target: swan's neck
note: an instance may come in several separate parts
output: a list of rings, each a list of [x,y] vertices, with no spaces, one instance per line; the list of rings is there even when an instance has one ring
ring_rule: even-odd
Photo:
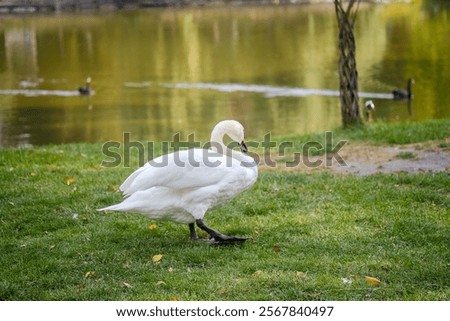
[[[218,147],[222,147],[222,150],[225,151],[226,146],[224,145],[223,140],[225,134],[223,130],[219,127],[215,127],[212,132],[211,135],[210,141],[212,146],[211,147],[211,148],[216,150],[216,151],[220,148]]]
[[[224,137],[226,133],[225,132],[221,127],[215,127],[212,132],[211,135],[210,141],[211,145],[211,150],[212,150],[221,154],[227,155],[241,161],[245,160],[248,157],[243,154],[244,153],[239,152],[227,147],[224,143]]]
[[[210,149],[218,153],[224,154],[237,160],[241,162],[244,166],[248,167],[257,172],[257,164],[253,158],[243,153],[229,148],[224,144],[223,140],[226,133],[224,129],[220,126],[216,126],[212,131],[210,141],[211,145]]]
[[[212,132],[211,135],[210,141],[211,145],[211,150],[212,150],[219,153],[229,155],[233,157],[233,151],[225,145],[223,141],[224,139],[225,134],[224,130],[220,127],[215,127]]]

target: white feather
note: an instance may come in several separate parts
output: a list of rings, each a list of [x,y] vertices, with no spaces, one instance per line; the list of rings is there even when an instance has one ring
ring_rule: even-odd
[[[153,219],[160,219],[169,220],[180,223],[192,223],[198,219],[202,219],[208,209],[231,199],[253,185],[257,179],[258,173],[255,161],[250,157],[240,152],[228,149],[223,145],[223,137],[226,133],[234,140],[240,143],[244,140],[244,133],[242,125],[235,121],[221,121],[214,129],[211,135],[211,143],[218,147],[210,149],[191,149],[163,155],[151,161],[131,174],[120,187],[126,198],[119,204],[99,209],[104,210],[137,211]]]

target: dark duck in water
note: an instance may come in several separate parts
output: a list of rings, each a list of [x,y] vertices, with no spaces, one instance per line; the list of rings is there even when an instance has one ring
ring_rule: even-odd
[[[91,91],[91,87],[90,86],[91,82],[91,78],[89,76],[86,80],[86,85],[82,87],[78,87],[80,88],[78,90],[81,95],[90,95]]]
[[[392,93],[394,97],[394,99],[401,99],[408,100],[412,99],[413,96],[411,90],[412,84],[414,84],[414,79],[410,78],[407,83],[407,87],[405,91],[405,89],[396,89],[392,91]]]

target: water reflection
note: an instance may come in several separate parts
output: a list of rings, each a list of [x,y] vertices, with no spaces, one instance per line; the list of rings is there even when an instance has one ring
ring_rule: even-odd
[[[320,89],[302,88],[281,87],[262,85],[228,84],[200,83],[178,83],[176,84],[166,84],[165,86],[169,88],[186,89],[194,89],[215,90],[225,92],[250,92],[263,94],[266,98],[281,97],[295,97],[318,96],[322,96],[339,97],[340,95],[339,91],[335,90]],[[394,99],[394,95],[391,93],[375,93],[359,92],[359,97],[364,98]],[[135,84],[136,87],[140,87],[139,84]]]
[[[222,119],[233,118],[243,122],[249,136],[258,137],[271,130],[276,135],[326,130],[339,126],[341,119],[337,87],[337,30],[333,6],[279,6],[164,9],[100,13],[77,13],[53,15],[0,16],[0,145],[7,146],[85,141],[96,142],[122,139],[123,132],[132,132],[132,139],[166,140],[179,131],[184,135],[194,132],[199,139],[207,139],[213,124]],[[372,118],[389,120],[406,119],[417,120],[450,116],[450,99],[447,94],[450,83],[450,63],[445,54],[450,51],[447,7],[437,9],[426,2],[418,1],[413,4],[373,5],[361,8],[356,26],[357,54],[362,102],[366,99],[373,99],[377,107]],[[413,103],[390,100],[392,89],[403,86],[410,76],[416,79]],[[87,76],[91,76],[95,95],[81,98],[76,90],[84,83]]]
[[[79,96],[79,91],[56,90],[46,90],[24,89],[10,89],[8,90],[0,90],[0,95],[21,95],[29,97],[40,96],[56,96],[68,97]]]

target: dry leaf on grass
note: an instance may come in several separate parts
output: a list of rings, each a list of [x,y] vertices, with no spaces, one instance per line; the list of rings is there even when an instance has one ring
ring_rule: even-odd
[[[95,275],[95,271],[89,271],[85,273],[85,278],[91,278]]]
[[[66,176],[68,177],[64,178],[64,182],[66,185],[70,185],[76,181],[74,177],[72,176]]]
[[[259,276],[263,275],[263,271],[259,270],[258,270],[254,272],[253,275],[254,276]]]
[[[156,230],[157,229],[157,225],[156,224],[152,224],[148,226],[148,229],[151,230]]]
[[[155,255],[152,257],[152,261],[155,263],[156,263],[160,262],[163,256],[162,254],[157,254],[159,255]]]
[[[306,277],[306,273],[305,272],[297,271],[296,273],[296,277],[299,278],[304,278]]]
[[[132,288],[132,286],[128,283],[124,281],[123,280],[122,285],[127,288]]]
[[[373,286],[379,286],[381,282],[380,280],[374,277],[366,276],[365,277],[366,282]]]

